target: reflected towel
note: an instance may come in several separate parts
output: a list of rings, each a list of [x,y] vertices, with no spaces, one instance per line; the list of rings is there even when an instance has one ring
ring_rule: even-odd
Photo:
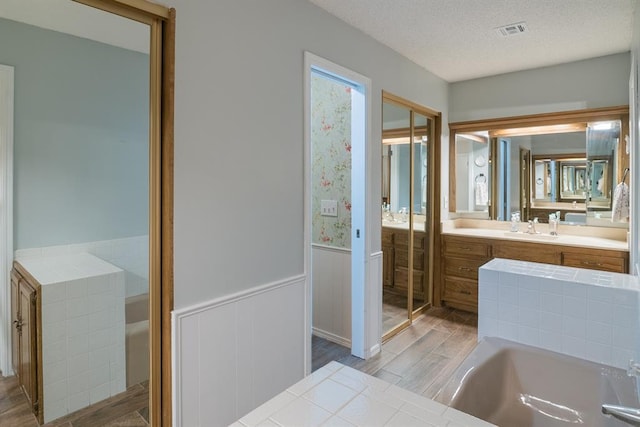
[[[629,188],[626,183],[622,182],[616,186],[614,193],[612,205],[612,222],[624,222],[628,221],[629,213]]]
[[[488,187],[486,182],[476,182],[475,189],[475,204],[479,206],[486,206],[488,202]]]

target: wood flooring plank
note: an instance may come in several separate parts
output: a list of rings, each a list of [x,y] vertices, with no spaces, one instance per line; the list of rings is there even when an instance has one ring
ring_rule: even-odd
[[[379,369],[373,376],[385,381],[391,384],[396,384],[402,380],[402,377],[393,373],[390,372],[384,369]]]
[[[106,424],[105,423],[105,427],[144,427],[148,426],[147,421],[137,412],[132,412]]]
[[[434,353],[443,356],[451,358],[455,357],[460,351],[460,349],[465,347],[467,343],[474,342],[475,346],[476,334],[463,328],[460,328],[450,335],[446,340],[433,350]]]
[[[404,371],[402,378],[396,385],[403,388],[418,394],[420,394],[433,383],[442,369],[449,363],[450,359],[433,353],[430,353],[423,358]]]
[[[25,397],[22,402],[0,414],[0,426],[10,426],[33,427],[38,427],[39,425],[30,407]]]
[[[421,394],[426,397],[431,399],[436,400],[441,390],[448,382],[452,375],[463,361],[474,348],[476,344],[476,340],[467,342],[465,346],[460,348],[455,356],[449,359],[448,363],[441,371],[434,380]]]
[[[388,363],[384,368],[386,370],[403,377],[405,376],[405,372],[422,359],[424,355],[429,353],[436,348],[450,336],[450,334],[435,329],[429,331],[422,337]]]
[[[339,362],[368,374],[373,375],[397,355],[383,349],[376,355],[366,360],[350,355],[337,361]]]

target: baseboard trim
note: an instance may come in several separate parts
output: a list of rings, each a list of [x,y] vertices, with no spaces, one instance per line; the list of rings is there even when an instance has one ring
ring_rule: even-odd
[[[312,327],[312,334],[319,337],[351,349],[351,340],[339,336],[335,334],[330,333],[315,327]]]

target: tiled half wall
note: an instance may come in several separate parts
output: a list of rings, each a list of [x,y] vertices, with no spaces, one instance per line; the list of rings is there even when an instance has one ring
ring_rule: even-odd
[[[631,275],[503,259],[494,259],[481,267],[479,271],[479,300],[478,339],[488,336],[495,336],[608,365],[627,369],[630,360],[638,360],[640,356],[640,278]]]

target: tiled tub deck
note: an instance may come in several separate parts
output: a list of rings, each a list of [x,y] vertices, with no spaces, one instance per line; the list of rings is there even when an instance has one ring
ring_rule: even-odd
[[[459,427],[485,427],[493,425],[469,415],[396,386],[336,362],[330,362],[234,423],[232,427],[273,426],[395,426],[410,427],[414,426]]]

